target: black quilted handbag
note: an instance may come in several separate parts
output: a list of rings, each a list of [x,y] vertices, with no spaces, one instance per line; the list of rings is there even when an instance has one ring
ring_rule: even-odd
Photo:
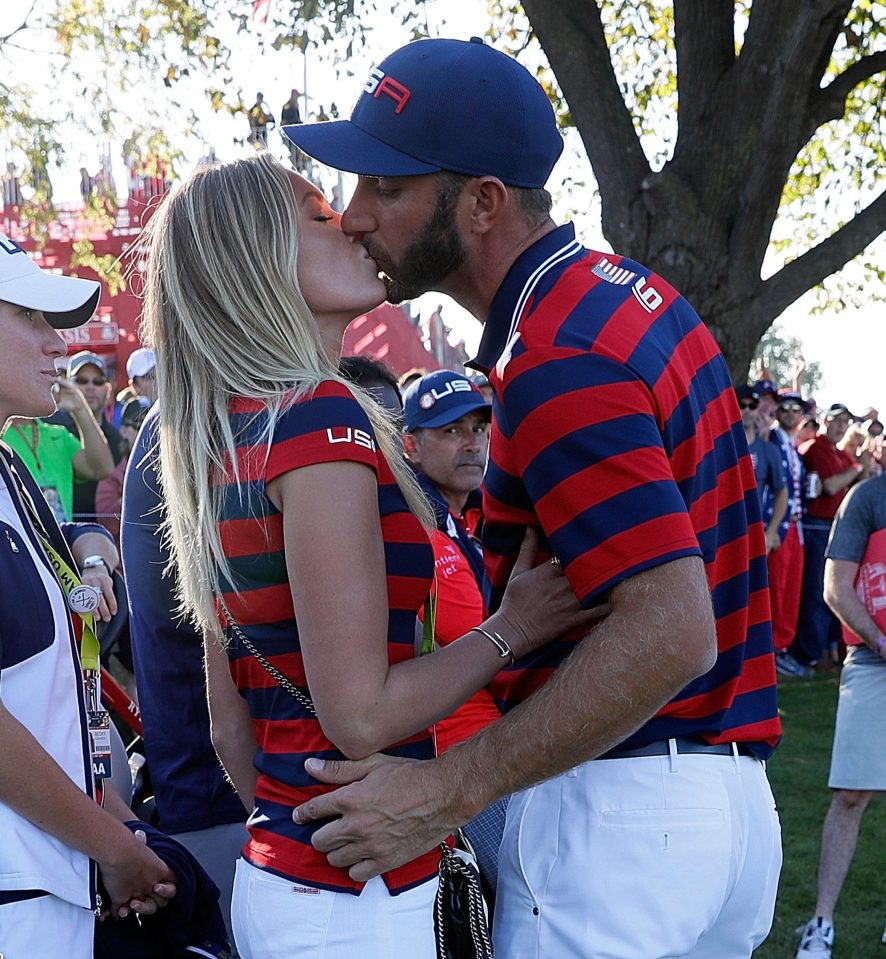
[[[434,923],[438,959],[493,959],[493,950],[487,922],[486,906],[481,892],[480,877],[474,853],[462,830],[455,833],[456,843],[454,849],[441,843],[441,854],[439,884],[435,900]]]

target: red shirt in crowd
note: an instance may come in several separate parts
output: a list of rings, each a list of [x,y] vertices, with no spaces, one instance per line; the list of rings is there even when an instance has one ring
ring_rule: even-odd
[[[800,450],[807,473],[816,472],[822,481],[845,471],[853,466],[853,461],[847,454],[840,450],[823,433],[801,445]],[[809,517],[830,521],[834,518],[839,507],[848,492],[849,486],[831,496],[823,490],[818,497],[807,501],[807,513]]]

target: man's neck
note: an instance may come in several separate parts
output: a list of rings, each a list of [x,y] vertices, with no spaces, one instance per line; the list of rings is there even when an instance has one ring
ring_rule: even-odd
[[[469,493],[462,493],[441,488],[438,484],[434,484],[451,512],[457,516],[462,516],[468,497]]]
[[[746,440],[749,446],[756,440],[758,435],[757,431],[755,427],[745,427]]]
[[[553,220],[549,219],[538,227],[527,230],[521,219],[513,226],[491,231],[477,240],[475,249],[462,266],[447,277],[438,287],[439,291],[447,294],[483,324],[496,293],[516,260],[530,247],[557,227]]]

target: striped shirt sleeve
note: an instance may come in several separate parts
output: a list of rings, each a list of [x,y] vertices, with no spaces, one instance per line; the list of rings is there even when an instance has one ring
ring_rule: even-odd
[[[265,481],[269,482],[285,473],[298,468],[327,462],[348,461],[364,463],[378,473],[378,457],[375,435],[367,414],[345,385],[332,381],[324,381],[308,400],[293,403],[281,413],[276,425],[273,439],[265,470]]]

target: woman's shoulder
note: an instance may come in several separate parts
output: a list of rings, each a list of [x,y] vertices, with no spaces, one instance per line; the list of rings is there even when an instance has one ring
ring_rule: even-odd
[[[302,396],[293,396],[281,411],[274,428],[265,476],[267,482],[281,473],[298,466],[342,460],[356,460],[377,469],[379,457],[375,434],[367,413],[346,385],[332,380],[324,380],[311,392]]]
[[[323,380],[311,391],[300,395],[292,394],[284,403],[281,411],[278,429],[290,422],[304,429],[336,428],[349,426],[366,430],[372,433],[371,423],[364,409],[347,385],[335,380]]]

